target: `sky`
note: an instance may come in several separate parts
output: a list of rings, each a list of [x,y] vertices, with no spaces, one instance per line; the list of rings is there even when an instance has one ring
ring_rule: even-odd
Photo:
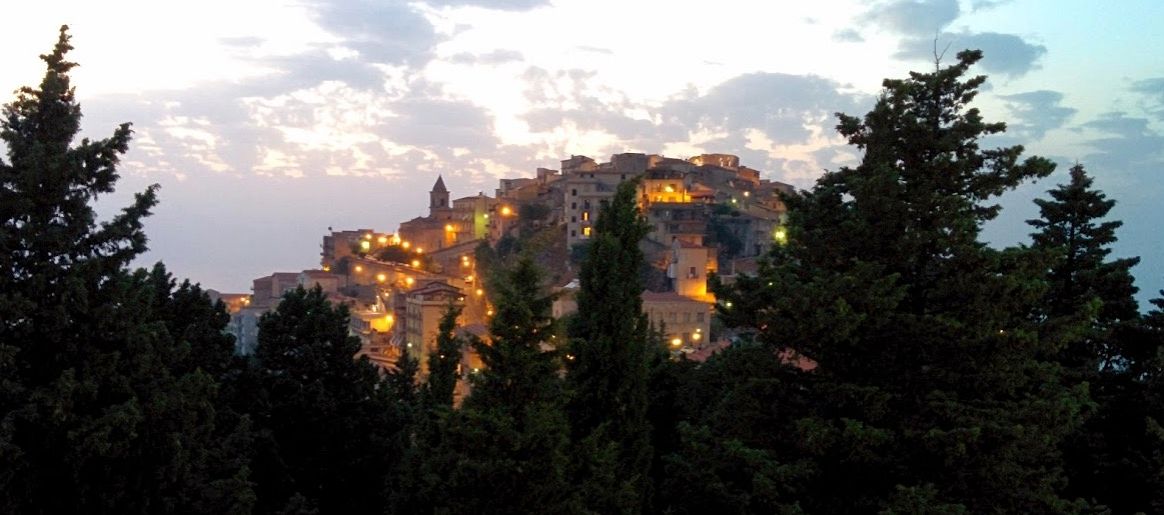
[[[400,222],[426,213],[427,192],[440,173],[455,197],[493,193],[498,179],[529,176],[577,153],[605,161],[613,153],[642,152],[684,157],[705,153],[731,153],[768,178],[808,189],[823,172],[854,163],[860,156],[836,134],[834,112],[861,115],[870,108],[884,78],[904,78],[910,70],[933,70],[935,51],[948,61],[962,48],[980,48],[986,56],[973,71],[990,77],[976,103],[988,121],[1005,121],[1009,132],[986,143],[1016,145],[1060,163],[1054,175],[1006,194],[1003,214],[987,226],[983,236],[995,246],[1027,243],[1031,229],[1023,221],[1039,216],[1032,200],[1067,180],[1067,167],[1081,162],[1116,205],[1109,218],[1124,220],[1113,257],[1141,256],[1135,270],[1142,303],[1164,289],[1164,184],[1164,61],[1157,55],[1164,46],[1164,1],[928,0],[775,2],[752,0],[430,0],[417,2],[353,0],[159,2],[155,0],[41,1],[5,6],[10,22],[0,34],[0,93],[38,83],[44,68],[37,56],[50,50],[61,23],[71,27],[75,84],[84,114],[83,137],[106,138],[119,122],[134,122],[135,137],[122,165],[118,192],[99,200],[99,211],[108,217],[149,184],[161,184],[160,204],[146,224],[151,250],[137,262],[143,266],[162,260],[174,274],[222,291],[246,292],[256,276],[318,267],[320,243],[329,228],[395,231]]]

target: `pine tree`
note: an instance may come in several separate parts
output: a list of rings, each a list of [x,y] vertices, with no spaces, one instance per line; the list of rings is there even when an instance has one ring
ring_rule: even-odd
[[[1115,232],[1123,223],[1119,221],[1102,221],[1116,203],[1092,187],[1093,179],[1087,175],[1082,165],[1076,164],[1070,171],[1071,182],[1049,191],[1051,199],[1036,199],[1042,218],[1027,222],[1039,231],[1032,235],[1035,248],[1053,253],[1056,259],[1050,270],[1048,278],[1050,286],[1046,294],[1045,316],[1049,318],[1085,316],[1091,331],[1065,351],[1064,362],[1073,368],[1095,371],[1120,366],[1124,359],[1113,345],[1110,333],[1119,322],[1135,320],[1139,314],[1134,296],[1137,291],[1130,269],[1139,262],[1139,258],[1129,258],[1106,261],[1116,240]]]
[[[442,317],[438,327],[437,345],[436,352],[428,356],[429,364],[429,374],[425,387],[425,401],[429,409],[439,406],[451,408],[453,405],[459,367],[461,361],[463,342],[455,333],[457,319],[462,309],[451,304]]]
[[[360,347],[359,340],[349,334],[349,316],[345,306],[333,307],[319,287],[308,291],[300,287],[285,294],[277,309],[261,318],[255,356],[258,391],[251,392],[252,404],[246,410],[254,419],[258,436],[255,470],[260,513],[294,510],[333,513],[379,513],[384,507],[384,487],[391,465],[401,458],[390,454],[392,434],[405,428],[393,426],[390,398],[376,369],[365,357],[354,358]]]
[[[567,479],[568,424],[562,406],[562,386],[558,374],[560,364],[556,352],[542,348],[555,326],[550,310],[553,297],[544,293],[541,275],[529,257],[523,257],[510,269],[493,278],[489,289],[495,304],[495,314],[490,323],[490,342],[478,341],[475,347],[486,367],[472,381],[472,390],[459,410],[448,412],[441,418],[433,450],[423,457],[420,476],[432,479],[423,489],[429,494],[418,507],[425,512],[490,513],[576,513],[576,493]]]
[[[1055,257],[1046,277],[1049,284],[1040,313],[1047,332],[1058,332],[1061,326],[1078,329],[1062,335],[1067,341],[1056,357],[1068,371],[1067,382],[1088,386],[1095,404],[1086,421],[1064,444],[1069,494],[1123,512],[1149,510],[1147,493],[1154,478],[1143,471],[1154,444],[1148,434],[1143,400],[1146,386],[1141,373],[1156,351],[1144,342],[1145,331],[1133,296],[1137,291],[1130,270],[1139,258],[1107,260],[1121,221],[1103,221],[1116,202],[1092,187],[1093,180],[1079,163],[1070,170],[1070,182],[1049,191],[1051,199],[1036,199],[1042,218],[1027,222],[1039,231],[1033,234],[1034,247]]]
[[[613,199],[602,211],[595,226],[587,255],[580,272],[580,288],[577,294],[578,312],[571,325],[569,349],[572,359],[567,361],[567,380],[570,398],[569,409],[574,440],[584,442],[575,458],[583,476],[594,475],[608,479],[594,485],[584,476],[578,480],[587,490],[586,499],[590,509],[604,513],[637,513],[642,511],[648,494],[651,454],[651,427],[647,418],[649,367],[653,349],[650,328],[642,307],[641,295],[644,290],[639,272],[644,259],[638,244],[649,231],[636,206],[636,181],[628,181],[621,184]],[[608,471],[598,470],[599,465],[584,463],[591,458],[604,455],[602,447],[615,456]]]
[[[52,53],[42,56],[48,68],[39,88],[20,88],[15,101],[5,107],[0,133],[8,152],[8,163],[0,162],[0,428],[0,511],[16,513],[167,513],[196,509],[221,512],[247,512],[252,502],[245,461],[229,455],[230,446],[245,440],[245,426],[236,431],[218,425],[215,376],[190,362],[187,345],[203,339],[177,332],[179,326],[213,334],[220,319],[195,300],[183,301],[196,311],[178,318],[168,308],[178,301],[146,271],[127,272],[130,261],[147,249],[141,222],[156,203],[156,185],[135,196],[134,202],[110,220],[98,223],[92,204],[99,195],[113,192],[120,156],[127,151],[131,133],[129,124],[120,125],[108,139],[75,141],[82,115],[68,74],[75,64],[65,59],[72,46],[65,26]]]
[[[740,280],[721,295],[726,319],[751,327],[772,350],[791,349],[818,363],[805,385],[814,411],[791,422],[799,445],[794,453],[776,457],[787,463],[807,456],[815,462],[814,478],[805,485],[803,507],[809,512],[868,511],[925,506],[973,512],[1053,512],[1074,509],[1059,496],[1063,482],[1057,445],[1077,424],[1087,393],[1062,387],[1056,364],[1041,360],[1061,343],[1041,340],[1031,317],[1040,300],[1042,263],[1038,253],[1020,249],[992,250],[978,240],[982,224],[998,215],[994,198],[1025,180],[1047,176],[1054,165],[1037,156],[1020,162],[1022,147],[981,149],[979,139],[1005,130],[1005,124],[984,122],[977,109],[969,106],[986,77],[963,78],[982,53],[965,50],[954,65],[885,82],[883,95],[863,119],[839,114],[839,132],[865,153],[860,165],[825,174],[812,191],[789,199],[788,245],[778,249],[757,277]]]

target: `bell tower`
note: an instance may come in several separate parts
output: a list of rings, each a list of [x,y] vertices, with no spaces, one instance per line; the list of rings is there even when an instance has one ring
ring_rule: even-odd
[[[449,207],[449,193],[443,181],[443,177],[439,175],[430,193],[430,216],[434,216],[437,210],[446,209]]]

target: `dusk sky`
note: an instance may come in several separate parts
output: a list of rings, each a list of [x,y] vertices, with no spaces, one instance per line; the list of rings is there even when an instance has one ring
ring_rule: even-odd
[[[613,152],[642,152],[684,157],[707,152],[735,154],[769,178],[807,189],[823,171],[854,163],[859,156],[836,135],[834,112],[862,114],[871,106],[883,78],[903,78],[909,70],[932,70],[935,51],[980,48],[986,57],[974,71],[991,76],[978,103],[989,121],[1007,121],[1010,131],[989,144],[1020,144],[1059,163],[1055,175],[1006,195],[1002,217],[987,227],[986,238],[997,246],[1027,242],[1037,210],[1031,201],[1067,179],[1066,168],[1079,160],[1096,179],[1096,185],[1119,203],[1110,216],[1125,221],[1114,255],[1143,257],[1135,271],[1142,303],[1164,288],[1164,184],[1164,30],[1164,1],[1005,0],[859,1],[435,0],[416,2],[357,0],[159,2],[155,1],[45,1],[6,5],[7,25],[0,33],[0,89],[6,104],[17,87],[37,84],[44,70],[37,56],[50,50],[60,24],[70,24],[78,67],[73,76],[85,116],[84,135],[105,138],[119,122],[132,121],[136,131],[117,192],[100,203],[107,216],[150,183],[161,183],[160,204],[146,224],[151,250],[138,265],[163,260],[175,274],[219,290],[246,292],[255,276],[318,267],[320,240],[329,228],[395,231],[400,222],[425,213],[428,189],[440,173],[455,198],[495,190],[498,179],[532,175],[537,167],[558,168],[560,160],[579,153],[605,162]]]

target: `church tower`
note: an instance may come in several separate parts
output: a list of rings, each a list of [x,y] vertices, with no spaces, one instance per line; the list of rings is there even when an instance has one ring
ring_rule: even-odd
[[[430,193],[430,216],[434,216],[438,210],[448,209],[449,205],[449,193],[443,181],[442,177],[439,175]]]

